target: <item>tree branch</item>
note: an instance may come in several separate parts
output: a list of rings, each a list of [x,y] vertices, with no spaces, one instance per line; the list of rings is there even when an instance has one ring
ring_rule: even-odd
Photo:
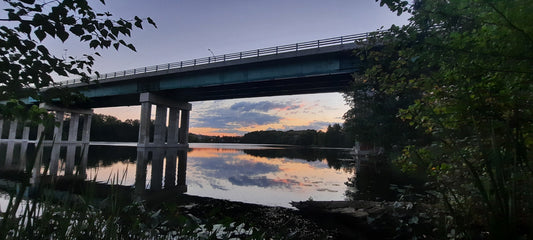
[[[498,9],[497,8],[495,5],[486,0],[485,1],[485,3],[490,6],[493,10],[505,20],[510,27],[523,35],[531,42],[533,42],[533,38],[530,36],[522,29],[513,24],[509,18],[507,18],[503,12]]]

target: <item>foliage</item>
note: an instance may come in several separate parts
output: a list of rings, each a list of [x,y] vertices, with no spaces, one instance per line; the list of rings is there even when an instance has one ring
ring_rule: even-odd
[[[89,74],[99,74],[92,69],[95,60],[94,55],[99,56],[98,52],[91,54],[85,54],[80,59],[73,56],[57,57],[44,45],[46,39],[57,39],[64,42],[70,39],[76,39],[87,44],[91,48],[108,48],[112,46],[118,50],[121,45],[135,51],[135,47],[122,39],[130,36],[133,28],[141,28],[144,21],[135,15],[134,20],[118,19],[113,19],[110,12],[97,12],[92,8],[87,0],[73,0],[40,2],[33,0],[4,0],[4,10],[7,18],[0,20],[6,23],[0,27],[0,100],[8,101],[8,105],[1,105],[0,114],[5,118],[24,118],[38,121],[46,113],[36,108],[26,109],[22,100],[50,101],[55,98],[59,98],[63,104],[68,105],[83,99],[80,95],[69,91],[61,86],[53,77],[58,76],[68,77],[79,76],[84,83],[89,81]],[[155,27],[155,23],[148,17],[147,22]],[[27,112],[33,113],[28,116]],[[104,0],[99,1],[104,4]]]
[[[106,141],[129,142],[137,142],[138,138],[139,130],[139,120],[129,120],[122,121],[115,117],[107,115],[97,114],[93,114],[91,124],[91,140],[96,141]]]
[[[344,128],[339,124],[332,125],[329,125],[326,132],[318,131],[309,129],[307,130],[299,130],[279,131],[275,130],[259,131],[255,131],[247,133],[242,137],[241,142],[244,143],[267,144],[283,144],[309,146],[313,145],[315,146],[338,147],[353,147],[353,142],[345,132]]]
[[[185,215],[174,212],[176,210],[171,206],[163,207],[158,210],[149,209],[143,201],[135,201],[124,206],[117,205],[114,209],[96,208],[96,204],[88,202],[86,196],[71,195],[61,199],[57,199],[52,191],[45,191],[50,193],[38,200],[28,201],[22,208],[18,217],[4,218],[0,235],[5,239],[229,239],[233,237],[246,237],[252,239],[260,239],[261,233],[255,228],[247,226],[243,223],[239,224],[231,221],[223,224],[201,220],[191,215]],[[74,205],[72,199],[78,199]]]
[[[448,1],[436,0],[407,2],[399,0],[380,0],[381,4],[398,13],[407,12],[411,14],[410,23],[402,27],[392,27],[389,33],[379,38],[385,50],[396,49],[396,53],[383,51],[391,61],[389,67],[377,66],[366,71],[371,76],[377,75],[384,90],[393,93],[407,89],[415,89],[420,95],[412,104],[399,111],[399,117],[412,126],[431,136],[431,142],[426,144],[418,140],[404,149],[403,154],[398,160],[406,169],[423,169],[435,180],[441,192],[441,197],[456,225],[450,237],[481,237],[479,228],[489,232],[489,237],[494,239],[511,238],[533,238],[533,161],[531,154],[533,143],[533,101],[532,97],[533,35],[532,15],[533,5],[529,0],[456,0]]]
[[[346,129],[355,136],[355,140],[361,143],[378,147],[382,147],[389,151],[393,148],[401,148],[409,144],[411,140],[422,139],[426,136],[420,131],[415,129],[397,117],[399,109],[405,108],[414,102],[414,100],[420,97],[420,93],[418,89],[407,86],[403,86],[396,88],[388,88],[392,81],[397,79],[406,80],[412,79],[416,73],[403,70],[409,62],[402,55],[401,46],[391,45],[382,46],[381,34],[368,41],[359,42],[360,49],[355,52],[361,61],[361,70],[354,75],[354,81],[350,89],[344,95],[344,99],[351,107],[344,115]]]

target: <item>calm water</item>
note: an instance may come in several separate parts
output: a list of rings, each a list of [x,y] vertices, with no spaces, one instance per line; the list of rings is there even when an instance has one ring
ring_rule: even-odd
[[[161,149],[146,151],[137,150],[134,143],[93,143],[88,147],[77,147],[73,150],[66,147],[54,150],[50,147],[45,147],[40,172],[49,171],[54,168],[49,164],[54,155],[58,156],[57,175],[86,173],[86,178],[105,183],[113,182],[128,186],[149,189],[162,189],[186,183],[188,194],[202,196],[275,206],[289,207],[290,201],[319,200],[344,200],[347,188],[345,182],[355,174],[355,168],[351,161],[346,161],[349,156],[347,149],[306,149],[287,146],[241,144],[215,144],[191,143],[189,150],[181,152]],[[25,164],[20,144],[10,147],[5,144],[0,144],[0,168],[16,168]],[[26,160],[35,155],[30,144]],[[74,165],[69,165],[68,158],[75,158]],[[13,157],[5,153],[14,152]]]

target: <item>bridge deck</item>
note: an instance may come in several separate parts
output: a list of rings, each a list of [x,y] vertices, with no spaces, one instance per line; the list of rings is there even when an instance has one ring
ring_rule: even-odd
[[[352,79],[352,74],[358,70],[359,60],[351,53],[357,46],[357,41],[365,41],[369,36],[379,34],[379,32],[352,35],[268,48],[159,65],[116,72],[102,75],[89,84],[73,80],[66,81],[63,85],[80,91],[91,100],[80,107],[103,107],[139,105],[139,94],[143,92],[151,92],[178,101],[196,101],[297,94],[335,92],[342,91]]]

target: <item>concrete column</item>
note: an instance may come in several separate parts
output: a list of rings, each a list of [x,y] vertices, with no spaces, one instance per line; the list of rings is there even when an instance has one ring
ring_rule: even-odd
[[[175,148],[168,148],[166,151],[165,173],[164,180],[164,188],[167,189],[175,187],[176,183],[176,177],[177,155],[177,151],[179,151]]]
[[[43,154],[43,147],[41,146],[37,151],[34,164],[32,170],[32,174],[31,183],[34,184],[38,183],[40,179],[41,175],[41,166]]]
[[[82,157],[79,168],[79,175],[84,177],[84,179],[87,175],[86,172],[88,160],[88,154],[90,145],[87,143],[81,145],[81,156]]]
[[[75,143],[77,140],[77,138],[79,123],[80,114],[78,113],[71,113],[69,128],[68,142],[71,143]]]
[[[40,140],[41,142],[41,137],[42,137],[44,141],[44,136],[43,134],[44,130],[44,126],[43,124],[39,124],[37,129],[37,133],[36,138],[37,143],[39,143]]]
[[[3,128],[4,120],[2,119],[0,119],[0,139],[2,139],[3,135]]]
[[[15,142],[14,141],[16,138],[16,132],[18,124],[18,121],[14,120],[13,119],[10,123],[9,133],[8,136],[8,140],[10,140],[7,144],[5,160],[5,167],[10,169],[13,163],[14,155]]]
[[[176,107],[170,107],[169,110],[169,118],[168,133],[167,142],[170,146],[178,144],[178,137],[179,121],[178,123],[179,117],[179,109]]]
[[[182,187],[186,187],[186,178],[187,158],[187,150],[179,150],[178,153],[178,169],[177,182],[177,186]]]
[[[190,111],[188,110],[182,110],[181,113],[181,122],[179,130],[179,143],[182,144],[188,144],[188,139],[189,123]]]
[[[141,105],[141,114],[140,118],[139,135],[138,145],[141,146],[146,146],[149,144],[150,136],[150,126],[151,106],[152,104],[149,102],[142,102]]]
[[[66,176],[73,175],[74,166],[75,161],[76,151],[77,146],[74,144],[69,144],[67,147],[67,151],[65,159],[65,174]]]
[[[189,112],[192,106],[190,103],[175,101],[172,99],[146,92],[140,94],[141,110],[141,122],[138,146],[141,147],[147,147],[150,141],[145,139],[149,136],[149,112],[151,104],[157,105],[154,135],[154,144],[150,147],[176,147],[176,144],[172,143],[176,141],[176,132],[178,132],[177,140],[178,144],[187,144],[189,117]],[[168,139],[168,144],[165,144],[166,134],[167,136],[166,125],[166,107],[171,106],[169,122]],[[182,110],[180,127],[178,130],[173,128],[178,125],[177,124],[179,117],[178,110]]]
[[[7,144],[6,152],[5,165],[6,168],[11,168],[12,164],[13,164],[14,154],[15,142],[13,141],[8,141]]]
[[[30,128],[29,126],[24,126],[22,136],[22,140],[26,142],[29,140]]]
[[[158,147],[164,146],[166,139],[166,126],[167,108],[166,106],[158,105],[156,105],[156,113],[154,125],[154,144]]]
[[[17,132],[16,132],[18,124],[18,121],[16,120],[12,120],[10,124],[10,126],[8,138],[10,140],[12,140],[16,139]]]
[[[57,176],[58,168],[58,164],[60,153],[61,145],[59,144],[53,144],[51,154],[49,166],[49,175],[55,176],[56,174]]]
[[[26,141],[21,142],[20,153],[20,170],[24,170],[26,169],[27,155],[28,142],[26,138]]]
[[[151,185],[150,189],[153,190],[161,190],[162,188],[163,175],[164,159],[164,151],[162,148],[158,148],[153,150],[152,155],[151,177]]]
[[[85,114],[84,117],[84,121],[82,135],[82,142],[85,143],[90,143],[90,134],[92,118],[92,114]]]
[[[64,112],[60,111],[57,111],[56,114],[56,121],[55,119],[57,125],[54,126],[54,132],[53,139],[54,143],[58,143],[62,142],[63,121],[64,119]]]

